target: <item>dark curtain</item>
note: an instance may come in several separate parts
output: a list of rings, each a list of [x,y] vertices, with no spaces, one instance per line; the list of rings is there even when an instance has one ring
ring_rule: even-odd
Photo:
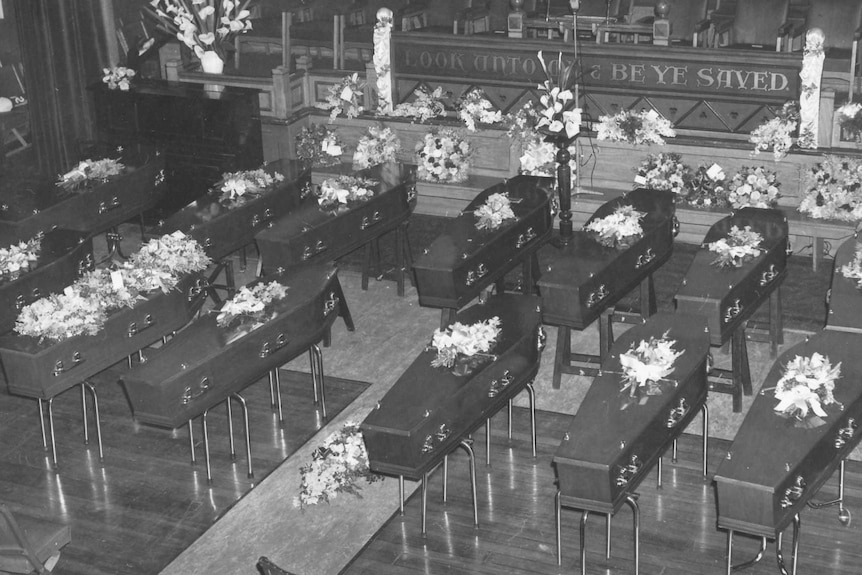
[[[107,39],[103,24],[100,0],[11,0],[12,15],[17,24],[31,121],[31,137],[42,173],[53,174],[63,173],[78,159],[80,144],[93,140],[95,135],[90,100],[86,86],[101,79],[102,68],[108,66]]]

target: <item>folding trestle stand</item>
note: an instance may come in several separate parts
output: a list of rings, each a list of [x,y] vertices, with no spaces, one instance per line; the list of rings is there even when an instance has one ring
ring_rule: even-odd
[[[229,447],[232,461],[236,459],[231,402],[232,399],[238,402],[242,409],[244,427],[247,462],[247,478],[254,478],[251,456],[247,405],[245,399],[238,393],[233,393],[223,401],[226,405],[229,433]],[[206,470],[208,484],[212,484],[208,428],[207,420],[210,409],[206,409],[201,416]],[[193,427],[193,419],[188,419],[188,425],[191,459],[193,465],[197,463]]]
[[[58,468],[58,463],[53,412],[53,405],[56,395],[46,398],[37,398],[40,422],[40,429],[43,448],[47,451],[49,447],[48,442],[48,434],[50,434],[50,448],[52,456],[52,462],[55,472]],[[89,446],[89,429],[86,391],[90,392],[93,402],[96,434],[100,464],[104,461],[103,447],[101,433],[99,404],[95,386],[87,380],[79,382],[81,393],[84,439],[84,444]],[[48,432],[46,434],[45,419],[45,407],[43,403],[47,403]]]
[[[321,415],[324,420],[327,418],[325,395],[325,385],[322,354],[320,348],[317,344],[313,344],[308,349],[314,397],[314,404],[320,406]],[[277,368],[270,371],[268,375],[270,388],[270,395],[271,407],[277,411],[280,424],[284,423],[279,369]]]

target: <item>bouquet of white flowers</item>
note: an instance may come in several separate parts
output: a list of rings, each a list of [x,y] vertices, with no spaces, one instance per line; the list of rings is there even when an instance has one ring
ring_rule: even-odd
[[[743,230],[734,225],[726,237],[708,244],[709,251],[717,253],[717,257],[712,263],[721,268],[739,268],[745,263],[759,256],[762,252],[760,246],[763,240],[763,236],[746,225]]]
[[[642,236],[643,230],[640,221],[646,214],[636,210],[631,205],[621,205],[611,214],[603,218],[596,218],[587,224],[584,229],[595,234],[598,242],[607,247],[616,247],[628,245]]]
[[[61,175],[57,185],[69,191],[81,190],[91,183],[103,183],[107,181],[112,177],[120,174],[125,171],[125,166],[116,159],[105,158],[107,159],[95,160],[89,159],[79,162],[73,169],[66,173]]]
[[[317,194],[319,206],[324,209],[331,209],[346,205],[351,202],[366,201],[373,197],[378,182],[371,179],[345,175],[325,179],[318,188]]]
[[[648,154],[647,159],[641,163],[634,180],[635,186],[658,190],[668,190],[678,194],[682,194],[690,169],[682,160],[679,153],[660,153],[658,154]]]
[[[258,197],[277,183],[284,181],[284,176],[278,172],[269,173],[263,169],[252,170],[224,173],[218,189],[220,194],[220,202],[227,205],[242,204],[247,200]]]
[[[5,248],[0,248],[0,281],[11,280],[17,279],[21,274],[31,270],[36,263],[40,252],[43,236],[41,233],[27,241],[22,241]]]
[[[776,173],[763,167],[750,167],[742,166],[738,172],[733,176],[727,186],[727,200],[734,209],[750,206],[758,208],[771,208],[775,207],[780,196],[779,189],[780,184],[776,178]]]
[[[828,416],[822,406],[836,403],[833,394],[835,382],[841,375],[841,362],[834,366],[830,363],[829,358],[816,352],[809,357],[797,356],[787,364],[783,375],[777,384],[774,393],[779,402],[773,409],[777,412],[803,421],[809,414],[809,410],[821,418]]]
[[[481,124],[492,125],[502,122],[502,112],[494,108],[493,104],[486,98],[484,93],[480,88],[476,88],[469,91],[461,100],[458,111],[458,117],[463,122],[469,131],[476,131],[476,123]]]
[[[471,151],[470,144],[455,131],[445,128],[438,131],[426,134],[416,145],[417,177],[422,180],[436,182],[461,182],[467,180],[470,163]]]
[[[389,115],[395,117],[405,117],[410,118],[422,124],[432,118],[445,116],[445,106],[442,101],[443,91],[442,87],[438,87],[432,92],[428,93],[426,89],[420,88],[414,91],[415,100],[408,102],[403,102],[395,106]]]
[[[508,194],[502,193],[496,193],[490,195],[485,202],[476,209],[474,213],[477,219],[476,224],[476,228],[482,230],[495,230],[507,219],[514,219],[515,215],[512,209]]]
[[[862,137],[862,104],[850,102],[839,107],[836,112],[840,128],[844,133],[859,142]]]
[[[431,365],[435,367],[453,367],[458,357],[463,356],[471,357],[481,354],[487,354],[491,349],[501,330],[499,317],[495,316],[487,320],[465,325],[457,321],[443,330],[436,329],[432,339],[431,348],[436,349],[437,354]]]
[[[103,68],[103,83],[107,84],[110,89],[119,89],[122,91],[128,91],[131,86],[131,82],[136,75],[135,70],[121,66],[110,68]]]
[[[840,268],[840,272],[845,278],[857,280],[857,289],[862,290],[862,244],[857,244],[854,259],[849,263],[844,265]]]
[[[792,147],[794,143],[793,137],[798,128],[799,118],[798,105],[792,101],[786,103],[775,117],[760,125],[751,133],[749,141],[755,145],[754,155],[772,148],[775,161],[782,159]]]
[[[628,351],[620,354],[620,361],[623,373],[623,385],[620,392],[628,390],[630,396],[634,397],[640,390],[645,391],[646,395],[660,395],[662,391],[661,382],[675,370],[674,363],[684,352],[674,349],[676,341],[668,338],[667,331],[659,339],[652,337],[648,340],[641,340],[637,345],[633,344]]]
[[[625,142],[632,144],[657,144],[661,145],[665,143],[664,138],[675,137],[675,133],[670,122],[653,109],[638,112],[625,110],[612,116],[600,116],[597,131],[598,140]]]
[[[287,287],[276,281],[266,283],[258,283],[251,288],[244,286],[237,291],[234,296],[226,301],[219,310],[216,320],[219,327],[225,327],[231,324],[236,317],[251,320],[252,324],[252,329],[264,323],[267,319],[266,308],[273,302],[283,299],[287,293]]]
[[[364,169],[394,160],[401,149],[401,144],[397,135],[390,128],[382,126],[369,126],[367,133],[360,138],[353,156],[353,166],[355,170]]]

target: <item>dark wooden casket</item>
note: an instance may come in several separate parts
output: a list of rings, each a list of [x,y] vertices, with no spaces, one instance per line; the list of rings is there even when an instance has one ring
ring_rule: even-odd
[[[217,326],[215,312],[199,317],[162,347],[146,351],[147,361],[135,366],[123,376],[123,382],[135,417],[138,421],[171,428],[178,427],[261,378],[270,370],[290,361],[321,339],[338,314],[337,280],[336,269],[329,264],[304,268],[290,274],[277,274],[259,279],[253,283],[278,281],[289,288],[286,297],[272,304],[272,310],[276,316],[250,332],[236,319],[226,327]]]
[[[422,352],[369,414],[361,426],[372,471],[418,479],[456,446],[466,434],[471,433],[501,408],[533,379],[538,370],[541,351],[539,341],[541,318],[540,299],[535,296],[500,294],[490,297],[485,304],[476,304],[457,313],[456,321],[469,325],[496,316],[501,319],[501,332],[491,353],[496,354],[496,360],[490,360],[468,375],[455,375],[451,369],[431,367],[437,352],[433,349]]]
[[[603,371],[593,382],[554,457],[562,503],[566,506],[605,513],[614,513],[624,501],[626,494],[634,490],[671,443],[697,414],[707,397],[706,363],[710,344],[705,318],[698,316],[658,313],[642,324],[634,326],[619,337],[602,366]],[[622,392],[620,354],[649,337],[660,338],[665,332],[676,341],[675,350],[686,350],[675,362],[675,371],[668,376],[670,380],[659,395],[632,398],[628,390]]]
[[[355,202],[342,209],[333,211],[321,209],[315,195],[309,194],[298,207],[276,220],[274,224],[255,235],[265,270],[274,270],[280,267],[285,269],[308,264],[332,261],[348,253],[406,221],[409,217],[415,204],[415,166],[397,163],[386,163],[353,174],[370,178],[379,182],[375,195],[367,201]]]
[[[637,189],[603,204],[586,223],[611,215],[620,206],[629,205],[646,214],[641,223],[644,235],[633,244],[625,249],[603,246],[587,231],[576,230],[567,246],[548,244],[539,253],[541,276],[538,283],[544,302],[544,323],[583,329],[597,319],[603,310],[612,306],[668,260],[672,253],[676,222],[673,193],[666,191]]]
[[[763,392],[757,395],[725,459],[718,468],[715,478],[717,489],[719,527],[772,538],[785,529],[797,513],[801,512],[844,458],[848,456],[859,442],[858,424],[862,418],[862,387],[858,384],[862,373],[862,335],[830,330],[823,330],[783,353],[774,364],[763,384]],[[823,406],[826,413],[825,424],[815,427],[798,424],[795,419],[777,414],[773,409],[778,403],[772,391],[781,377],[788,362],[796,356],[809,356],[815,352],[827,356],[832,364],[841,363],[841,376],[835,383],[834,398],[843,408],[833,405]]]
[[[301,195],[309,184],[309,171],[303,168],[299,162],[290,160],[278,160],[263,167],[270,174],[277,172],[284,176],[284,180],[258,196],[238,205],[228,207],[219,202],[221,182],[216,183],[211,191],[160,223],[154,233],[161,236],[179,230],[196,240],[204,247],[208,256],[217,261],[254,241],[255,234],[273,224],[275,220],[299,205]]]
[[[786,271],[788,240],[788,226],[786,218],[781,211],[773,209],[743,208],[715,223],[707,233],[675,297],[678,312],[700,314],[707,317],[713,345],[721,345],[728,340],[737,327],[747,320],[780,284]],[[718,254],[707,249],[709,244],[727,236],[733,225],[741,229],[748,226],[763,236],[762,254],[739,267],[721,268],[712,264]]]
[[[853,237],[842,244],[836,253],[834,261],[834,268],[829,297],[828,313],[826,321],[826,328],[843,331],[862,333],[862,291],[858,288],[859,280],[845,277],[839,272],[843,266],[850,264],[854,261],[857,250],[862,249],[862,243]]]
[[[97,335],[79,335],[57,342],[11,333],[0,337],[0,358],[11,393],[37,398],[47,399],[60,393],[140,350],[188,323],[199,300],[205,294],[201,287],[203,282],[199,274],[189,274],[180,280],[175,289],[168,293],[155,291],[133,308],[121,308],[110,314],[102,330]]]
[[[462,213],[448,224],[446,229],[414,263],[414,268],[420,305],[459,309],[479,295],[481,291],[504,276],[537,250],[550,237],[552,230],[550,203],[552,192],[548,186],[550,179],[521,175],[492,186],[476,196]],[[484,204],[489,196],[496,193],[508,194],[516,219],[504,221],[497,230],[478,230],[474,210]]]
[[[0,333],[8,332],[14,328],[17,317],[23,307],[48,294],[61,291],[66,286],[71,284],[94,265],[92,239],[82,233],[68,230],[54,229],[44,234],[41,244],[41,249],[34,267],[14,279],[4,277],[0,278]]]
[[[46,232],[56,227],[93,234],[107,230],[153,207],[167,191],[164,182],[164,159],[150,149],[130,149],[126,152],[110,154],[101,157],[118,158],[127,168],[125,172],[111,178],[107,182],[89,184],[80,190],[70,191],[56,185],[56,181],[46,181],[34,190],[16,190],[3,194],[3,201],[0,205],[0,239],[33,237],[40,232]]]

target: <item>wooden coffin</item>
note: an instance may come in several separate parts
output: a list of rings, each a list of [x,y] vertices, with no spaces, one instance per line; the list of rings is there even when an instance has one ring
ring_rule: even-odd
[[[496,360],[489,360],[469,375],[455,375],[451,369],[431,367],[436,350],[423,351],[369,414],[361,426],[372,471],[418,479],[456,446],[466,434],[471,433],[501,408],[533,379],[538,370],[540,355],[539,337],[541,318],[540,299],[535,296],[501,294],[490,297],[486,303],[473,305],[457,314],[456,321],[469,325],[496,316],[501,319],[501,332],[491,353],[496,355]]]
[[[707,233],[675,297],[678,312],[704,315],[708,321],[713,345],[721,345],[728,340],[734,331],[748,319],[780,284],[786,272],[788,241],[788,226],[786,218],[779,209],[743,208],[715,223]],[[763,236],[762,254],[738,267],[720,268],[712,263],[718,255],[707,248],[709,244],[726,237],[733,225],[741,229],[748,226]]]
[[[718,504],[718,527],[772,538],[785,529],[795,515],[803,510],[806,504],[859,442],[858,424],[862,418],[862,388],[858,385],[862,372],[862,335],[830,330],[823,330],[783,353],[774,364],[763,384],[763,392],[757,395],[738,432],[725,460],[720,465],[715,476]],[[824,406],[827,416],[823,425],[812,427],[798,424],[795,419],[777,414],[773,409],[778,403],[773,394],[773,389],[783,374],[786,364],[796,356],[810,356],[814,351],[827,356],[832,364],[841,363],[841,377],[836,381],[833,396],[844,408],[833,405]]]
[[[123,376],[123,382],[135,417],[138,421],[171,428],[178,427],[266,375],[268,371],[290,361],[321,339],[338,314],[337,277],[335,268],[329,265],[307,267],[288,275],[278,274],[258,279],[255,283],[277,281],[288,287],[287,297],[272,304],[272,310],[277,316],[249,332],[235,321],[226,327],[219,327],[216,322],[217,312],[210,313],[197,319],[163,346],[146,351],[147,361],[135,366]]]
[[[19,190],[11,192],[12,198],[5,195],[0,208],[0,239],[8,236],[31,237],[56,227],[93,234],[104,231],[129,219],[156,205],[166,190],[164,179],[164,158],[147,149],[140,152],[121,154],[119,160],[126,165],[126,171],[102,183],[94,183],[75,191],[69,191],[56,185],[55,181],[45,182],[34,190]],[[116,153],[106,157],[119,157]]]
[[[415,203],[415,166],[404,164],[388,163],[354,173],[380,182],[373,198],[363,202],[355,202],[342,209],[333,211],[321,209],[315,195],[309,194],[298,207],[276,220],[274,224],[256,235],[256,240],[265,269],[289,268],[308,264],[332,261],[350,252],[407,220]]]
[[[544,301],[544,319],[546,323],[583,329],[594,321],[604,309],[612,306],[668,260],[672,253],[676,225],[673,193],[665,191],[638,189],[603,204],[589,219],[587,223],[611,214],[621,205],[630,205],[647,215],[640,221],[644,234],[635,243],[624,249],[601,245],[591,234],[577,229],[568,245],[559,246],[552,242],[539,251],[541,278],[537,281]]]
[[[829,294],[828,311],[826,322],[826,329],[830,329],[858,333],[862,333],[862,289],[858,288],[859,280],[845,277],[840,271],[842,267],[852,263],[855,258],[857,250],[862,249],[862,242],[852,237],[843,243],[836,253],[834,263],[834,270]]]
[[[110,314],[102,330],[97,335],[79,335],[58,342],[10,333],[0,337],[0,357],[10,393],[39,398],[50,398],[120,361],[188,323],[202,293],[202,278],[197,274],[189,274],[178,283],[174,290],[166,294],[160,291],[153,292],[133,308],[121,308]]]
[[[194,201],[159,224],[154,233],[160,236],[179,230],[196,240],[204,247],[208,256],[217,261],[252,242],[256,233],[272,225],[274,221],[299,205],[301,195],[309,184],[309,171],[303,168],[299,162],[290,160],[280,160],[263,166],[268,173],[278,172],[284,176],[284,180],[261,194],[238,205],[227,206],[219,201],[221,182],[215,184],[210,192]]]
[[[17,317],[23,307],[48,294],[62,291],[64,287],[71,284],[94,265],[92,239],[81,233],[67,230],[55,229],[44,234],[37,260],[33,268],[15,278],[0,278],[0,333],[6,333],[14,328]]]
[[[671,443],[697,414],[707,397],[707,357],[710,345],[705,318],[698,316],[658,313],[642,324],[634,326],[617,339],[602,366],[602,370],[589,389],[553,459],[556,469],[563,504],[570,507],[607,513],[614,513],[623,502],[626,495],[635,489]],[[661,394],[632,399],[629,390],[622,391],[620,355],[632,346],[651,337],[660,338],[665,332],[676,341],[675,350],[686,350],[675,362],[675,371],[670,374]]]
[[[552,195],[548,179],[522,175],[501,182],[479,193],[463,212],[449,223],[446,229],[413,264],[420,304],[433,307],[460,308],[479,295],[481,291],[503,277],[548,240],[552,231],[552,219],[550,211],[550,199]],[[476,228],[475,209],[484,204],[489,196],[497,193],[508,194],[516,219],[505,220],[497,230],[480,230]]]

